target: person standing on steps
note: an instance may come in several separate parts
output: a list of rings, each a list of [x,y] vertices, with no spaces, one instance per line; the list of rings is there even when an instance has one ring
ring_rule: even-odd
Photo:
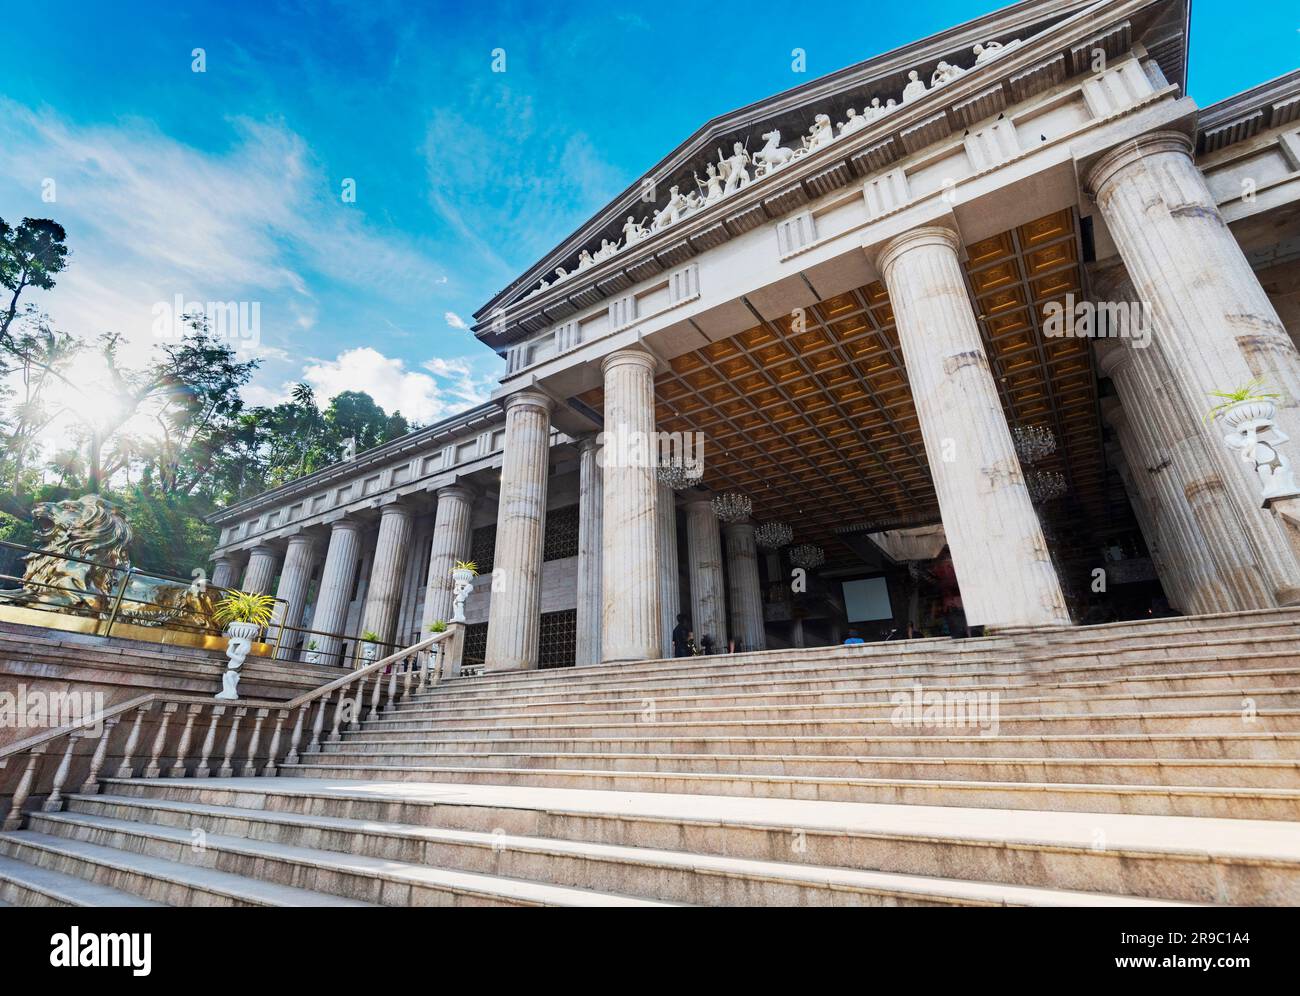
[[[672,630],[672,638],[673,656],[677,658],[691,655],[688,645],[690,642],[691,634],[686,625],[686,616],[682,614],[677,614],[677,626]]]

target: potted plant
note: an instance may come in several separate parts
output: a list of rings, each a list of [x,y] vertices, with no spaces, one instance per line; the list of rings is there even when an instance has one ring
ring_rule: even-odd
[[[274,596],[255,592],[231,591],[216,602],[213,620],[222,627],[225,636],[251,640],[257,639],[263,629],[271,620],[275,605]]]
[[[305,647],[304,660],[310,664],[319,664],[321,655],[319,650],[317,641],[314,638],[309,640]]]
[[[454,581],[458,584],[468,584],[472,583],[472,579],[478,574],[476,561],[456,561],[451,572]]]
[[[439,633],[447,631],[447,623],[442,620],[435,620],[429,624],[427,628],[430,633]]]
[[[1257,378],[1231,391],[1215,391],[1210,394],[1222,400],[1209,409],[1205,416],[1206,423],[1218,416],[1231,428],[1235,429],[1246,422],[1256,420],[1272,421],[1276,412],[1275,401],[1281,397],[1278,393],[1264,391],[1263,381]]]
[[[367,663],[372,662],[378,658],[379,647],[378,645],[380,638],[378,634],[372,630],[367,630],[361,634],[362,647],[361,645],[361,656]]]

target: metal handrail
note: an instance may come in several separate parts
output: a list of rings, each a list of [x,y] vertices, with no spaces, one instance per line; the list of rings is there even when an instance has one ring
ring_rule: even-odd
[[[98,711],[93,716],[38,734],[0,750],[0,770],[23,755],[26,759],[19,774],[3,829],[15,829],[22,825],[24,808],[36,790],[41,758],[54,742],[66,740],[43,807],[47,811],[59,810],[76,761],[88,761],[81,792],[96,792],[114,729],[126,715],[134,712],[117,771],[118,777],[136,777],[135,753],[141,742],[145,718],[160,703],[149,759],[139,773],[144,777],[159,777],[166,759],[168,775],[201,777],[209,775],[219,727],[229,711],[221,775],[229,775],[243,743],[241,775],[275,776],[281,764],[294,764],[299,758],[308,714],[316,707],[306,752],[319,751],[331,700],[334,714],[327,741],[338,741],[345,722],[349,728],[388,710],[411,694],[416,668],[399,669],[398,664],[419,662],[417,692],[440,683],[446,663],[446,641],[462,629],[463,623],[452,623],[443,631],[287,701],[252,699],[220,700],[208,697],[152,692]],[[274,712],[276,718],[269,746],[264,753],[260,747],[263,722]],[[207,711],[206,733],[197,756],[194,752],[194,728]],[[171,716],[184,708],[185,720],[181,733],[169,737]],[[296,713],[287,751],[280,752],[284,724],[291,713]],[[252,710],[256,725],[240,734],[241,721]],[[76,754],[81,742],[95,742],[93,754]]]

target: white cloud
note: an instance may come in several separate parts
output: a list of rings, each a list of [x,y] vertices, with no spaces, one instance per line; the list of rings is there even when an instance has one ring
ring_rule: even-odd
[[[313,387],[322,406],[338,393],[348,390],[367,392],[387,413],[399,411],[409,419],[425,425],[487,400],[492,377],[476,375],[472,362],[466,358],[432,359],[421,364],[422,370],[409,369],[403,359],[386,356],[371,346],[344,350],[334,360],[312,360],[303,370],[301,378]]]
[[[459,315],[452,311],[447,311],[444,316],[447,325],[451,328],[459,330],[464,330],[468,329],[468,325]]]

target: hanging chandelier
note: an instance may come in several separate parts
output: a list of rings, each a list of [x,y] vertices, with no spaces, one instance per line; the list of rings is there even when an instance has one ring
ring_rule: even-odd
[[[740,493],[732,492],[716,495],[711,501],[712,509],[719,520],[730,523],[739,522],[749,517],[752,511],[752,501],[749,496]]]
[[[812,569],[820,566],[825,563],[825,554],[821,547],[809,544],[801,544],[790,548],[789,555],[790,561],[794,566],[806,569]]]
[[[793,530],[787,523],[776,521],[763,523],[755,528],[755,541],[760,548],[767,550],[776,550],[789,544],[793,537]]]
[[[1017,426],[1012,428],[1013,443],[1022,464],[1033,464],[1056,452],[1057,442],[1052,430],[1042,424],[1032,426]]]
[[[702,478],[702,467],[677,461],[668,461],[660,464],[657,469],[657,477],[660,482],[675,490],[685,490],[695,486]]]
[[[1026,483],[1031,500],[1034,504],[1038,504],[1059,498],[1067,492],[1067,484],[1064,475],[1056,471],[1030,471],[1026,476]]]

